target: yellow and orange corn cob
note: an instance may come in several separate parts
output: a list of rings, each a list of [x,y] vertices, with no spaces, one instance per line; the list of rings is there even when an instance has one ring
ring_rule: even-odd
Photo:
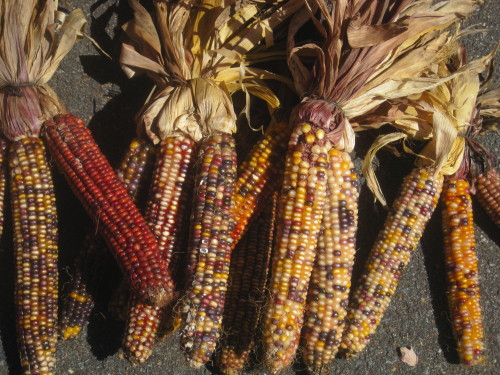
[[[234,208],[233,198],[236,175],[236,156],[234,140],[230,134],[219,133],[209,137],[202,142],[199,157],[199,164],[195,180],[188,259],[188,274],[191,278],[187,286],[187,291],[182,309],[183,325],[181,332],[181,346],[190,365],[194,367],[199,367],[209,360],[214,351],[218,339],[220,335],[230,262],[230,257],[233,241],[231,236],[234,230],[234,219],[232,215]]]
[[[234,203],[235,201],[234,211],[236,220],[236,224],[233,237],[235,246],[247,228],[249,219],[258,211],[261,206],[258,202],[264,200],[274,192],[282,181],[281,175],[283,174],[286,149],[291,131],[288,123],[273,121],[263,136],[255,145],[250,152],[248,157],[239,167],[239,175],[235,185]]]
[[[424,168],[415,168],[405,179],[398,197],[393,204],[385,223],[372,249],[363,271],[360,284],[355,290],[349,305],[347,320],[348,324],[344,331],[341,348],[348,355],[354,355],[363,350],[370,340],[382,318],[384,313],[388,306],[397,287],[399,279],[420,239],[427,223],[435,209],[441,192],[443,181],[443,176],[430,167]]]
[[[195,147],[195,141],[187,136],[179,135],[168,137],[162,142],[157,154],[156,165],[145,215],[146,220],[157,240],[161,256],[167,263],[171,273],[176,279],[176,285],[184,284],[176,277],[181,276],[184,269],[182,265],[187,249],[187,221],[189,217],[191,196],[193,186],[192,177],[193,158]],[[138,298],[133,292],[130,299],[126,333],[123,342],[123,348],[126,357],[133,362],[143,363],[148,359],[152,352],[162,320],[165,316],[165,309],[149,305]]]
[[[500,228],[500,174],[495,170],[493,169],[488,172],[480,175],[476,179],[476,183],[477,191],[476,195],[481,205],[496,225],[496,226]]]
[[[18,346],[23,374],[55,374],[55,355],[57,339],[57,301],[58,293],[57,242],[58,236],[54,189],[50,169],[45,156],[45,149],[40,138],[26,137],[12,143],[9,152],[10,182],[12,209],[14,228],[14,236],[16,267],[17,272],[15,289],[17,313]]]
[[[63,307],[59,327],[59,334],[62,339],[69,339],[77,337],[82,330],[89,317],[94,305],[93,295],[97,292],[103,276],[103,272],[106,267],[107,260],[104,240],[92,230],[86,236],[77,259],[70,290]],[[128,150],[117,171],[117,175],[135,202],[149,181],[152,158],[152,146],[149,142],[139,139],[134,139],[130,144]]]
[[[219,367],[222,373],[228,375],[236,375],[244,369],[257,338],[257,328],[265,300],[265,294],[274,235],[274,224],[277,211],[278,194],[276,192],[272,198],[264,201],[264,207],[260,214],[251,221],[248,230],[232,253],[229,280],[229,285],[224,312],[223,327],[225,334],[222,340],[220,354],[218,358]]]
[[[45,122],[42,132],[55,161],[65,176],[75,194],[79,197],[119,264],[122,270],[127,276],[131,287],[144,299],[155,305],[164,306],[174,298],[174,286],[166,262],[159,256],[154,236],[123,186],[93,139],[92,135],[81,120],[72,115],[58,115],[51,121]]]
[[[484,344],[484,337],[481,314],[477,255],[475,245],[472,204],[468,181],[460,179],[447,179],[444,184],[442,197],[443,207],[443,226],[446,269],[448,284],[448,301],[452,322],[453,330],[457,345],[460,362],[469,365],[477,364],[483,360]]]
[[[289,141],[284,178],[281,194],[277,222],[277,234],[274,248],[270,289],[270,299],[266,307],[264,323],[264,358],[266,366],[273,374],[279,372],[291,364],[294,358],[300,336],[309,281],[314,262],[317,239],[322,219],[327,181],[327,171],[329,167],[328,154],[331,144],[325,137],[325,133],[322,129],[314,127],[307,123],[298,125],[294,130]]]
[[[4,202],[6,185],[7,177],[7,155],[8,143],[6,139],[0,137],[0,238],[3,232],[4,218]]]
[[[358,181],[354,166],[348,153],[333,149],[329,151],[330,167],[327,172],[328,180],[328,187],[321,229],[319,234],[314,265],[309,286],[307,307],[304,320],[303,335],[304,343],[303,358],[311,373],[322,373],[327,369],[327,365],[333,360],[339,348],[347,312],[348,298],[351,282],[352,269],[354,262],[358,212]]]

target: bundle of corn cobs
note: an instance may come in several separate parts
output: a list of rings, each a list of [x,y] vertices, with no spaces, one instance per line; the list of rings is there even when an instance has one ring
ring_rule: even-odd
[[[1,161],[0,197],[11,204],[12,225],[15,278],[13,283],[15,305],[17,344],[22,374],[55,374],[56,342],[78,337],[90,318],[100,313],[126,323],[121,336],[123,355],[134,364],[146,362],[155,350],[155,343],[168,335],[177,341],[190,367],[198,368],[210,364],[225,374],[238,374],[250,366],[263,366],[271,374],[283,373],[295,363],[313,374],[328,373],[334,357],[351,357],[361,352],[374,335],[402,275],[440,199],[443,230],[442,257],[447,283],[448,314],[459,361],[468,367],[485,361],[477,251],[475,245],[471,194],[475,194],[494,224],[500,225],[500,181],[494,153],[481,144],[482,133],[497,129],[500,104],[500,88],[492,82],[495,50],[480,59],[468,61],[462,39],[475,30],[459,26],[480,5],[474,0],[271,0],[182,0],[124,1],[108,10],[130,12],[131,18],[119,26],[119,63],[127,78],[145,75],[151,90],[138,99],[142,106],[135,114],[136,134],[114,171],[82,120],[70,114],[48,82],[75,42],[85,37],[93,39],[82,11],[64,12],[56,0],[0,0],[0,81]],[[352,161],[353,151],[365,158],[361,169],[368,187],[385,207],[387,203],[374,168],[375,155],[390,152],[404,170],[413,157],[415,166],[401,184],[385,220],[369,254],[356,256],[356,239],[365,244],[358,200],[363,179]],[[57,212],[65,203],[55,195],[64,186],[54,188],[52,163],[61,172],[93,221],[76,256],[68,285],[58,286],[58,227],[64,233],[64,223],[57,223]],[[109,282],[114,292],[104,309],[96,302]],[[108,277],[116,263],[121,271],[123,282]],[[377,173],[389,175],[382,158]],[[356,138],[365,140],[362,149],[356,143]],[[58,288],[65,290],[59,304]],[[171,373],[191,373],[185,368]],[[108,259],[108,248],[116,261]]]

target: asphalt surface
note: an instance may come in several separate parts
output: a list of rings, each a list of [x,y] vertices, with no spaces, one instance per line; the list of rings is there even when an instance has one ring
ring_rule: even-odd
[[[369,346],[360,356],[350,360],[338,359],[333,363],[330,373],[352,375],[422,374],[437,375],[500,374],[500,298],[499,253],[500,233],[476,203],[475,206],[476,234],[484,328],[486,337],[486,357],[483,364],[468,368],[458,363],[447,313],[441,230],[440,207],[436,211],[411,262],[405,271],[393,300]],[[135,133],[133,119],[148,92],[149,82],[144,79],[126,80],[117,63],[118,49],[116,24],[121,24],[130,17],[127,1],[84,0],[80,1],[60,1],[60,5],[69,10],[82,6],[89,19],[88,33],[115,59],[111,60],[101,54],[88,39],[81,41],[64,60],[50,83],[66,103],[69,110],[86,121],[112,164],[116,164]],[[122,326],[111,319],[102,310],[95,312],[84,334],[74,341],[59,343],[57,353],[57,374],[92,374],[96,375],[135,374],[189,375],[217,373],[212,367],[195,371],[188,367],[178,347],[178,336],[174,334],[158,344],[154,353],[146,364],[133,367],[121,357],[119,348]],[[0,375],[21,373],[16,349],[12,292],[13,288],[12,227],[7,214],[7,220],[0,250]],[[61,289],[67,290],[68,273],[89,222],[79,203],[68,188],[60,174],[55,172],[58,211],[60,219]],[[489,52],[500,39],[500,0],[491,0],[476,13],[466,24],[488,28],[487,32],[470,35],[465,39],[472,59]],[[356,275],[385,218],[385,211],[374,204],[370,193],[363,187],[360,200],[360,219]],[[380,173],[380,179],[389,198],[393,197],[399,182],[411,167],[410,160],[396,160],[388,156],[381,161],[385,167]],[[418,365],[413,368],[398,360],[397,347],[412,346],[419,357]],[[498,155],[500,150],[500,136],[490,133],[480,139]],[[357,165],[372,136],[366,133],[357,140]],[[102,286],[103,294],[101,302],[106,302],[113,285],[109,281]],[[285,374],[303,374],[303,370],[299,364]],[[249,374],[264,374],[264,370],[257,365]]]

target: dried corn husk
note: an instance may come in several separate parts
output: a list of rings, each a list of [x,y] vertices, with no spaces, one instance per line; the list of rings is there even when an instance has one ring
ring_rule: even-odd
[[[57,10],[58,1],[26,0],[27,1],[0,0],[0,119],[3,134],[8,138],[14,140],[26,135],[38,135],[41,124],[47,119],[59,113],[65,113],[65,107],[54,92],[47,84],[59,65],[62,59],[70,50],[75,42],[82,38],[86,22],[83,12],[78,9],[67,15]]]
[[[152,15],[136,0],[130,0],[135,18],[123,27],[128,39],[123,45],[120,61],[124,71],[130,77],[137,73],[144,73],[152,78],[156,85],[137,119],[139,132],[144,132],[155,143],[172,133],[183,132],[198,140],[214,131],[232,132],[236,130],[236,118],[230,97],[233,92],[242,90],[248,95],[254,95],[266,101],[272,110],[280,104],[278,98],[262,83],[262,79],[272,78],[287,81],[271,72],[248,66],[247,53],[263,40],[269,46],[273,41],[273,29],[302,5],[302,1],[218,1],[214,0],[194,1],[183,0],[175,2],[154,1],[156,13]]]
[[[353,117],[360,116],[388,100],[420,93],[439,84],[439,80],[420,77],[422,71],[448,57],[454,51],[455,33],[443,31],[459,19],[475,10],[476,2],[471,0],[449,0],[434,4],[429,0],[416,1],[408,0],[380,1],[370,0],[325,2],[318,0],[308,0],[307,5],[294,17],[288,39],[288,61],[297,91],[305,98],[302,104],[317,100],[329,102],[323,117],[328,118],[326,111],[332,112],[331,121],[340,108],[345,118],[335,129],[335,139],[343,139],[341,149],[352,150],[354,138],[351,128],[360,125],[349,122]],[[322,45],[312,43],[296,46],[294,39],[296,31],[310,18],[324,37]],[[301,60],[310,56],[315,56],[315,64],[311,70]],[[316,8],[320,10],[322,22],[314,16]],[[297,109],[294,123],[303,117]],[[325,120],[324,129],[329,129],[329,120]],[[342,137],[337,136],[340,131],[344,132]]]
[[[438,171],[446,175],[454,175],[462,166],[469,134],[480,113],[494,117],[498,110],[497,106],[499,91],[487,91],[487,98],[480,97],[480,80],[479,73],[485,71],[490,67],[495,51],[484,57],[466,64],[461,46],[457,46],[456,53],[447,60],[443,61],[422,73],[424,78],[430,78],[442,83],[422,93],[411,95],[406,98],[389,101],[364,117],[354,120],[360,127],[371,126],[367,121],[374,121],[374,125],[391,124],[400,131],[378,137],[365,157],[362,170],[367,179],[367,184],[384,206],[386,203],[374,173],[372,162],[378,150],[393,142],[403,140],[404,151],[417,155],[416,166],[434,165]],[[418,152],[411,150],[406,140],[429,140],[424,148]],[[484,112],[479,111],[484,104]]]

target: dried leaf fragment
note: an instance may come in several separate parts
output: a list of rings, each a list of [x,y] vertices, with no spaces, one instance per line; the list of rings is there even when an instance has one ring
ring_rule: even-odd
[[[418,362],[418,358],[415,352],[412,347],[408,346],[404,346],[406,347],[398,347],[398,354],[401,361],[412,367],[416,366]]]

